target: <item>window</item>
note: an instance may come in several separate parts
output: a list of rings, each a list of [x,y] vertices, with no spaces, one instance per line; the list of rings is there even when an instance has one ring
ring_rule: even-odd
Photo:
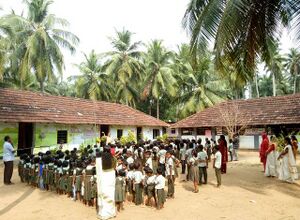
[[[120,139],[123,135],[123,130],[122,129],[118,129],[117,132],[117,138]]]
[[[176,129],[174,128],[171,129],[171,134],[176,134]]]
[[[193,135],[193,128],[183,128],[182,131],[182,135]]]
[[[160,137],[160,133],[159,129],[153,129],[153,139],[156,139],[159,135]]]
[[[67,143],[68,135],[68,131],[66,130],[58,130],[57,133],[57,144],[65,144]]]
[[[197,135],[205,135],[205,128],[197,128]]]

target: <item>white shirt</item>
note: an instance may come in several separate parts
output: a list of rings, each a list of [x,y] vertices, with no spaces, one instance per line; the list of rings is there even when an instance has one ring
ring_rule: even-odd
[[[159,152],[159,148],[156,146],[154,146],[152,150],[153,151]]]
[[[187,158],[187,161],[189,161],[189,160],[192,156],[193,148],[189,148],[188,151],[187,149],[185,154]]]
[[[186,151],[185,147],[184,147],[180,149],[180,156],[181,160],[185,160],[186,152]]]
[[[172,158],[171,157],[167,159],[166,164],[166,174],[167,176],[172,175],[174,175],[174,162]]]
[[[14,149],[11,143],[7,142],[4,142],[3,149],[3,161],[5,162],[10,161],[14,161],[14,152],[13,154]]]
[[[159,158],[159,163],[161,164],[165,164],[165,156],[167,151],[165,149],[161,149],[158,153],[157,155]]]
[[[155,184],[156,175],[155,177],[154,175],[149,177],[148,176],[146,183],[147,185],[154,184]]]
[[[199,160],[201,160],[205,161],[208,157],[206,152],[204,151],[200,151],[197,156],[198,161]],[[199,167],[206,167],[207,165],[207,163],[205,162],[199,162]]]
[[[222,160],[222,156],[220,152],[221,151],[217,151],[215,154],[215,168],[216,168],[220,169],[221,167]]]
[[[153,171],[152,158],[153,157],[149,157],[146,162],[145,165],[152,169]]]
[[[165,178],[161,175],[160,175],[156,177],[155,182],[155,189],[164,189],[165,185]]]
[[[121,164],[116,167],[116,171],[118,172],[123,169],[123,165]]]
[[[129,180],[133,180],[133,175],[134,171],[132,170],[130,170],[129,172],[128,170],[127,177]]]
[[[129,165],[133,163],[134,163],[134,161],[133,156],[132,158],[131,156],[126,159],[126,160],[128,164]]]
[[[137,184],[141,183],[144,178],[144,177],[141,171],[134,171],[133,174],[133,179],[135,184]]]

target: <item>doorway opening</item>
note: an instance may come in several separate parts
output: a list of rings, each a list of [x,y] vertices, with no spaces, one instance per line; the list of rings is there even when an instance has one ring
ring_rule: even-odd
[[[136,133],[137,141],[138,141],[142,140],[143,136],[142,138],[142,127],[137,127],[137,135]]]
[[[19,123],[18,136],[18,146],[17,155],[19,156],[25,153],[29,155],[32,154],[33,150],[33,143],[34,139],[33,137],[34,131],[33,127],[34,129],[33,123]]]
[[[103,135],[108,136],[109,132],[109,125],[100,125],[100,137],[101,137],[105,136]]]

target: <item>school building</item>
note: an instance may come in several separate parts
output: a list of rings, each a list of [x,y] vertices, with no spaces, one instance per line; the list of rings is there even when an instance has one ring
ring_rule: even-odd
[[[240,137],[240,147],[246,149],[258,149],[261,142],[261,134],[263,131],[267,131],[268,135],[284,133],[286,134],[297,133],[299,134],[300,130],[300,94],[291,95],[259,98],[244,100],[233,100],[222,102],[195,114],[172,125],[169,127],[168,132],[169,136],[193,139],[197,139],[202,138],[203,142],[206,137],[216,139],[222,134],[227,135],[227,129],[239,131]]]
[[[129,131],[133,132],[138,139],[150,140],[155,138],[163,133],[168,124],[144,113],[127,106],[115,103],[96,101],[67,97],[55,96],[34,92],[9,89],[0,89],[0,153],[2,148],[4,136],[9,135],[12,139],[15,146],[17,146],[18,152],[24,152],[24,148],[45,147],[56,147],[62,143],[68,148],[80,147],[80,145],[95,144],[97,139],[104,133],[106,136],[110,136],[111,140],[119,139],[123,136],[127,136]],[[30,154],[31,150],[25,150]]]

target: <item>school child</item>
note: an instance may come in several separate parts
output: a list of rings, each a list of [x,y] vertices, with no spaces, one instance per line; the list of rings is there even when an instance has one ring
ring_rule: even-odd
[[[228,150],[230,154],[230,161],[233,161],[233,141],[234,140],[230,139],[229,140]]]
[[[127,200],[130,202],[134,202],[135,196],[135,194],[133,188],[133,179],[134,169],[135,167],[133,163],[131,164],[129,164],[129,171],[127,173],[126,179],[127,193],[128,191]]]
[[[185,145],[182,141],[179,145],[180,147],[179,153],[179,157],[181,161],[181,168],[182,166],[181,172],[182,170],[181,174],[185,174],[186,166],[186,150]]]
[[[135,163],[135,170],[133,174],[133,183],[135,194],[135,205],[141,205],[143,202],[143,181],[144,177],[143,174],[140,169],[141,169],[141,165],[139,163]]]
[[[47,190],[53,190],[54,178],[54,158],[53,158],[50,156],[49,155],[48,161],[46,175],[47,183],[48,185],[46,187]]]
[[[96,171],[96,167],[94,166],[92,170],[92,176],[90,180],[91,184],[91,205],[97,209],[97,182]]]
[[[164,206],[165,201],[166,201],[164,188],[165,186],[165,179],[162,174],[163,174],[163,171],[160,166],[157,170],[157,175],[155,179],[155,186],[157,202],[157,209],[159,210],[163,208]]]
[[[20,159],[18,165],[18,174],[20,178],[21,182],[24,182],[24,169],[25,159],[27,156],[27,154],[22,154],[20,157]]]
[[[62,174],[62,161],[58,159],[57,162],[57,166],[55,172],[55,182],[54,180],[55,184],[54,182],[55,186],[55,189],[58,195],[59,194],[61,193],[60,188],[60,183],[61,179],[60,178]]]
[[[172,157],[171,151],[168,151],[166,154],[166,165],[165,172],[168,182],[168,191],[167,196],[170,198],[174,198],[175,189],[174,186],[175,177],[174,166],[174,161]]]
[[[30,157],[26,157],[25,159],[24,170],[24,180],[28,185],[30,182],[30,176],[31,162]]]
[[[116,171],[118,172],[123,169],[123,162],[121,157],[120,156],[117,160],[117,164]]]
[[[44,190],[44,175],[43,177],[44,169],[44,164],[43,160],[40,160],[38,166],[38,187],[42,190]]]
[[[198,188],[199,178],[199,171],[198,164],[197,151],[195,150],[193,150],[192,155],[188,162],[189,166],[191,167],[190,172],[189,180],[193,182],[194,184],[194,193],[198,193],[199,192]]]
[[[93,171],[94,165],[91,164],[91,160],[89,158],[86,162],[87,165],[85,170],[84,171],[83,183],[84,187],[83,201],[85,205],[91,205],[91,182],[92,184],[91,178],[93,175]]]
[[[157,151],[155,150],[153,150],[152,154],[153,154],[151,158],[152,158],[152,166],[153,174],[157,175],[155,174],[157,174],[157,169],[159,165],[159,159],[158,161]]]
[[[146,151],[145,154],[146,163],[145,161],[145,167],[150,167],[148,168],[153,169],[152,159],[151,156],[151,152],[150,151]]]
[[[40,158],[38,157],[34,157],[32,161],[31,172],[31,185],[34,187],[38,187],[38,174],[39,166]]]
[[[124,198],[125,192],[125,185],[126,187],[125,174],[126,174],[124,170],[119,170],[119,172],[117,174],[115,186],[115,200],[117,208],[117,211],[123,210],[124,209],[123,204],[125,200],[125,196]]]
[[[208,161],[208,157],[207,152],[205,152],[203,147],[201,144],[199,147],[199,151],[197,156],[199,164],[199,184],[207,184],[207,175]],[[204,182],[202,178],[202,176],[204,178]]]
[[[67,185],[69,173],[70,166],[69,168],[69,163],[66,159],[64,162],[63,160],[62,166],[62,170],[60,180],[59,186],[60,190],[60,194],[66,194],[67,192]]]
[[[79,200],[81,201],[81,197],[80,193],[81,191],[81,187],[82,169],[82,162],[81,160],[77,160],[75,164],[76,167],[75,168],[73,171],[73,186],[75,194],[73,197],[73,199],[74,201]]]
[[[213,162],[213,168],[215,169],[215,173],[217,180],[217,187],[220,187],[221,185],[221,170],[222,156],[219,150],[219,146],[215,146],[214,149],[214,154],[215,154]]]
[[[148,169],[145,171],[146,173],[147,178],[146,183],[146,192],[147,198],[145,204],[148,206],[156,206],[155,186],[155,181],[156,177],[157,176],[153,175],[153,171],[152,169]],[[153,201],[154,199],[154,203]]]

